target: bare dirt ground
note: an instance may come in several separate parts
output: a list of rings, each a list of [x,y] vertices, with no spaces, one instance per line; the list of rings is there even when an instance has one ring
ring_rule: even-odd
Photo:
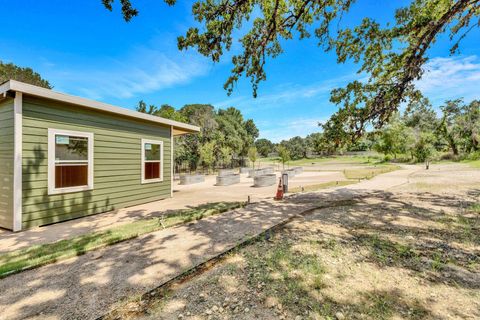
[[[480,170],[463,165],[434,165],[428,172],[420,167],[410,168],[409,174],[395,172],[390,174],[406,181],[384,186],[387,191],[359,192],[360,197],[338,201],[333,205],[296,218],[266,240],[262,238],[230,255],[208,270],[149,297],[130,301],[117,310],[110,318],[169,319],[451,319],[480,319],[480,213],[474,205],[480,201]],[[297,195],[291,202],[318,202],[318,193]],[[351,189],[360,187],[352,184]]]
[[[345,187],[311,193],[301,193],[277,203],[261,201],[245,208],[207,218],[195,223],[158,231],[74,258],[10,276],[0,280],[0,319],[94,319],[114,308],[113,318],[121,318],[264,319],[371,318],[376,319],[415,318],[479,318],[479,242],[478,211],[469,208],[480,196],[480,171],[464,166],[426,173],[421,166],[405,166],[401,169]],[[167,292],[166,298],[159,286],[268,228],[284,222],[311,208],[317,208],[303,217],[299,217],[268,237],[269,241],[256,241],[229,255],[227,259],[202,274],[190,278]],[[437,187],[431,192],[409,192],[414,184],[435,182],[444,178],[444,188]]]

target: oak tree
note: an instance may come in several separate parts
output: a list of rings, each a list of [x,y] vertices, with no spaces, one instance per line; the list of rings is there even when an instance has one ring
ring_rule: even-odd
[[[241,50],[232,57],[233,69],[224,86],[229,93],[233,90],[236,82],[242,77],[250,78],[255,96],[260,82],[267,79],[265,68],[268,59],[278,57],[283,51],[282,43],[295,38],[301,39],[316,36],[320,47],[327,51],[335,52],[339,63],[353,61],[359,65],[358,72],[367,75],[367,81],[355,80],[343,87],[332,91],[331,101],[341,107],[331,120],[344,126],[343,130],[354,138],[360,136],[370,125],[377,129],[390,120],[402,103],[409,104],[421,99],[421,93],[414,84],[424,74],[424,66],[428,59],[428,51],[440,36],[447,33],[451,41],[450,50],[452,54],[458,51],[461,41],[475,28],[479,27],[480,0],[410,0],[407,6],[397,8],[392,23],[385,25],[367,16],[355,27],[344,26],[342,19],[356,2],[362,5],[362,0],[202,0],[197,0],[192,7],[194,18],[201,25],[189,28],[185,35],[178,38],[178,49],[195,48],[198,52],[216,62],[232,47],[237,31],[246,30],[240,38]],[[124,17],[127,22],[138,13],[129,0],[120,0]],[[111,11],[114,0],[102,0],[103,4]],[[173,5],[176,0],[165,0],[166,4]]]
[[[34,85],[49,89],[53,88],[47,80],[43,79],[40,74],[36,72],[32,69],[28,67],[20,67],[12,63],[4,63],[0,60],[0,84],[9,80],[15,80]]]

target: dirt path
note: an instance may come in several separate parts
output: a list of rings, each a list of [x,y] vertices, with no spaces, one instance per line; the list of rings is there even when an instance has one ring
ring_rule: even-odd
[[[391,188],[402,185],[419,168],[413,166],[344,188],[313,194],[299,194],[282,203],[263,201],[235,211],[208,218],[195,223],[151,233],[130,241],[125,242],[72,259],[15,275],[0,280],[0,311],[0,319],[46,318],[44,319],[93,319],[105,313],[118,301],[153,289],[184,271],[226,251],[247,238],[260,233],[264,230],[282,222],[299,213],[312,208],[322,206],[331,201],[351,199],[375,192],[374,190]]]
[[[415,165],[399,165],[402,169],[391,172],[384,174],[379,175],[369,180],[365,180],[360,183],[347,186],[344,188],[351,190],[389,190],[395,187],[399,187],[405,185],[409,183],[412,176],[424,170],[423,166]]]
[[[48,243],[77,236],[86,233],[100,230],[132,221],[161,215],[168,211],[187,208],[209,202],[230,201],[246,201],[248,196],[255,200],[262,200],[273,197],[276,190],[276,185],[262,188],[251,188],[252,179],[243,175],[239,184],[225,187],[215,187],[215,176],[207,176],[206,181],[200,184],[183,186],[176,185],[173,198],[162,200],[78,219],[68,221],[44,227],[35,228],[16,233],[0,229],[0,254],[34,245]],[[344,175],[339,171],[323,171],[321,172],[306,172],[291,179],[290,184],[291,188],[313,184],[345,180]],[[375,188],[375,184],[388,186],[404,182],[401,177],[405,177],[412,168],[399,171],[393,175],[389,174],[384,178],[378,176],[370,181],[362,181],[357,187],[351,186],[354,190]]]
[[[125,242],[71,259],[18,274],[0,280],[0,319],[46,318],[51,319],[93,319],[107,312],[113,304],[125,298],[151,290],[175,276],[201,263],[226,251],[245,239],[287,219],[293,215],[309,208],[308,205],[296,203],[277,203],[261,202],[243,209],[203,219],[199,222],[151,233],[130,241]]]
[[[293,203],[321,203],[330,194],[355,200],[339,202],[336,206],[315,210],[304,217],[297,217],[276,232],[269,241],[260,240],[242,248],[205,272],[174,285],[161,294],[148,297],[140,303],[130,302],[111,316],[123,315],[130,319],[273,319],[478,319],[480,315],[480,216],[471,207],[480,200],[480,171],[464,165],[454,164],[432,165],[428,171],[421,166],[402,166],[403,170],[392,172],[358,184],[332,190],[295,195],[288,200]]]
[[[230,186],[214,186],[216,176],[207,176],[204,183],[183,186],[176,184],[174,188],[174,196],[171,198],[109,212],[68,221],[44,227],[35,228],[16,233],[0,229],[0,254],[29,246],[52,242],[103,229],[137,220],[161,215],[168,211],[187,208],[211,202],[232,201],[246,201],[248,196],[257,201],[272,197],[275,193],[276,185],[260,188],[251,187],[253,179],[249,178],[244,174],[239,184]],[[333,181],[344,180],[343,174],[339,172],[306,172],[291,180],[291,187]]]
[[[437,195],[430,193],[382,192],[314,211],[296,218],[274,233],[268,242],[261,239],[239,250],[203,273],[173,285],[161,294],[147,297],[139,303],[133,301],[118,309],[110,318],[171,320],[176,319],[206,320],[211,319],[354,319],[359,320],[410,319],[415,320],[480,319],[480,235],[476,231],[480,225],[479,215],[466,209],[476,200],[468,197]]]

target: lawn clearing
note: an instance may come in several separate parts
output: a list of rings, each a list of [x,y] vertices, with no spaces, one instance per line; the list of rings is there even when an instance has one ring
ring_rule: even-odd
[[[368,155],[342,156],[331,156],[310,158],[306,158],[295,160],[288,161],[284,166],[307,166],[325,164],[334,164],[339,163],[343,164],[364,165],[372,165],[379,164],[383,163],[382,156],[374,154],[369,156]],[[280,163],[278,158],[271,157],[269,158],[262,158],[258,161],[264,164],[273,163],[277,164]]]
[[[470,220],[471,211],[458,207],[458,198],[427,194],[403,194],[389,197],[371,196],[334,207],[316,210],[303,218],[295,219],[266,240],[262,238],[231,254],[212,268],[177,285],[165,292],[119,310],[120,318],[157,319],[378,319],[439,319],[443,318],[474,319],[480,316],[480,285],[479,244],[477,239],[464,234],[466,224],[469,231],[479,227]]]
[[[473,204],[469,207],[469,211],[472,211],[470,212],[475,213],[480,214],[480,203],[475,203],[477,204]]]
[[[400,166],[387,164],[383,165],[377,166],[358,169],[345,169],[343,172],[346,178],[350,180],[357,180],[370,179],[378,175],[394,171],[400,169]]]
[[[101,231],[94,232],[48,244],[38,245],[4,254],[0,255],[0,278],[29,269],[35,268],[40,266],[83,254],[87,252],[137,237],[141,235],[176,225],[202,219],[206,217],[242,207],[245,204],[241,202],[220,202],[218,203],[210,203],[192,208],[181,210],[177,210],[160,217],[139,220]]]
[[[465,163],[469,165],[474,168],[480,168],[480,160],[465,160],[461,162],[464,163]]]
[[[344,180],[340,181],[332,181],[324,183],[312,185],[308,185],[304,186],[302,191],[302,187],[297,187],[291,188],[289,189],[289,193],[310,192],[314,192],[323,189],[340,186],[344,186],[352,184],[358,183],[358,181],[347,180]]]

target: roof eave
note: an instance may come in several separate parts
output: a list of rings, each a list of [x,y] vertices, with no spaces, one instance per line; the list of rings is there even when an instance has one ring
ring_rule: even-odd
[[[10,80],[0,85],[0,94],[10,91],[21,92],[25,94],[81,106],[87,108],[110,113],[119,114],[123,116],[134,118],[157,123],[168,126],[169,126],[182,132],[181,134],[200,132],[200,128],[196,126],[156,116],[150,115],[108,104],[97,101],[62,93],[17,81],[13,80]]]

